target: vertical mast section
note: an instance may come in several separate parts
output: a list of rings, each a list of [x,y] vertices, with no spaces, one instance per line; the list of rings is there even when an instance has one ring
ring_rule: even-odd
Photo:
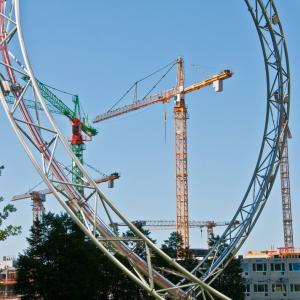
[[[43,202],[45,202],[45,194],[33,191],[31,194],[31,198],[33,203],[32,213],[33,211],[33,226],[37,220],[38,221],[41,222],[43,218],[43,215],[45,211],[45,206],[44,208]]]
[[[73,95],[74,110],[74,114],[73,118],[70,118],[72,125],[72,129],[71,148],[75,155],[77,157],[81,164],[83,164],[83,150],[85,150],[85,146],[83,140],[82,132],[81,117],[79,101],[79,98],[76,94],[74,97]],[[72,183],[74,184],[81,195],[84,195],[83,180],[82,181],[83,175],[80,169],[77,165],[73,159],[72,161]]]
[[[284,237],[284,241],[285,247],[294,248],[293,236],[292,217],[291,201],[290,186],[289,169],[288,150],[288,138],[292,136],[288,132],[288,136],[282,134],[280,141],[280,148],[283,149],[282,156],[280,162],[281,186],[282,208],[283,225]],[[283,122],[283,132],[286,130],[290,130],[286,126],[286,122]]]
[[[183,244],[183,253],[177,248],[177,257],[186,257],[188,253],[189,243],[189,225],[188,202],[188,181],[187,158],[187,126],[186,122],[187,116],[187,110],[185,105],[184,82],[183,57],[179,57],[177,63],[177,83],[176,87],[177,91],[176,99],[174,108],[175,128],[175,144],[176,166],[176,231],[181,235]]]

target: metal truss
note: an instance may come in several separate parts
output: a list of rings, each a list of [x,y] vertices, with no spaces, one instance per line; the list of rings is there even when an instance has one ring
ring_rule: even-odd
[[[37,171],[60,204],[83,231],[111,261],[135,282],[156,299],[174,298],[179,299],[195,299],[199,294],[208,299],[230,299],[208,286],[204,281],[210,282],[219,275],[247,238],[259,217],[267,200],[274,182],[283,150],[280,146],[280,139],[285,133],[289,115],[290,81],[287,50],[281,23],[274,2],[269,0],[244,0],[256,27],[261,46],[265,64],[267,88],[267,108],[265,126],[261,148],[255,170],[245,195],[229,226],[204,260],[190,273],[165,254],[137,229],[98,187],[69,147],[68,143],[57,126],[40,92],[27,54],[20,23],[19,0],[0,0],[0,48],[2,55],[0,62],[1,84],[0,99],[10,123],[24,149]],[[177,285],[165,278],[158,267],[152,264],[152,255],[161,257],[181,279]],[[72,184],[72,172],[66,167],[72,159],[82,173],[82,184]],[[132,233],[132,237],[120,237],[115,227],[108,225],[123,221]],[[34,99],[37,107],[32,115],[28,112],[24,99]],[[127,260],[126,264],[117,258],[116,253]],[[137,247],[143,247],[142,255],[135,252]],[[82,195],[77,190],[84,187],[86,194]],[[10,105],[7,101],[9,97],[14,97]],[[26,82],[21,79],[25,76],[30,79]]]
[[[273,0],[244,0],[256,27],[263,55],[266,75],[266,93],[267,107],[263,137],[258,159],[253,175],[244,197],[241,203],[227,228],[203,261],[194,269],[193,273],[207,282],[211,282],[219,275],[241,247],[256,223],[265,205],[271,191],[278,169],[282,155],[283,147],[279,140],[286,140],[290,102],[290,75],[287,49],[284,34],[278,13]],[[201,293],[197,287],[191,288],[197,296]]]
[[[33,165],[49,189],[64,209],[81,229],[110,260],[125,274],[156,299],[196,299],[186,288],[193,287],[201,290],[206,299],[230,299],[217,291],[188,271],[168,256],[136,228],[118,209],[112,201],[100,190],[71,149],[67,141],[56,124],[42,95],[30,64],[22,32],[20,14],[20,0],[0,0],[0,48],[2,56],[0,63],[0,100],[3,106],[7,117],[14,131]],[[160,259],[166,265],[180,278],[185,278],[186,282],[182,286],[172,282],[162,274],[163,270],[156,264],[152,264],[153,256]],[[72,170],[66,167],[70,161],[74,161],[81,173],[81,181],[72,183]],[[131,233],[131,236],[121,236],[113,224],[118,222],[124,222]],[[36,106],[32,113],[29,112],[24,99],[34,99]],[[83,188],[85,192],[80,194]]]

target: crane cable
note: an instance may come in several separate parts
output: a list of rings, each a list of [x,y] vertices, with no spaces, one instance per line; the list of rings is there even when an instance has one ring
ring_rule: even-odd
[[[108,175],[107,175],[94,167],[89,164],[85,162],[84,161],[84,165],[85,165],[91,169],[92,170],[99,174],[103,177],[108,177]]]
[[[61,93],[62,93],[72,96],[78,96],[78,95],[62,90],[46,84],[44,82],[40,82],[43,83],[41,84],[47,87],[48,88],[52,89]]]
[[[78,96],[78,94],[74,94],[60,89],[54,87],[44,83],[45,82],[41,82],[42,84],[48,88],[59,92],[64,94],[69,95],[73,97],[74,96]],[[83,106],[82,106],[81,102],[79,102],[80,110],[81,111],[84,118],[87,119],[88,119],[88,117],[84,110]]]
[[[153,72],[146,76],[134,82],[130,87],[114,104],[107,112],[109,112],[126,97],[133,88],[135,88],[135,96],[136,98],[137,90],[137,84],[149,78],[165,69],[170,66],[171,66],[167,71],[155,84],[147,93],[143,98],[143,100],[154,90],[161,81],[171,70],[177,62],[177,60],[173,60],[173,61],[162,67]]]

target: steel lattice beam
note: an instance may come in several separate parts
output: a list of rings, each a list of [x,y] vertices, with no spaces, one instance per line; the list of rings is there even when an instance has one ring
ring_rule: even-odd
[[[47,186],[65,210],[80,228],[111,261],[136,283],[156,299],[164,299],[168,297],[184,299],[195,299],[186,290],[187,286],[199,286],[209,298],[229,299],[189,272],[168,256],[137,229],[99,188],[85,169],[80,160],[73,152],[57,125],[50,112],[33,73],[30,63],[22,33],[19,0],[0,0],[0,48],[2,56],[1,60],[0,100],[4,108],[7,117],[21,144],[35,168]],[[189,283],[182,286],[170,281],[161,274],[158,268],[152,265],[151,258],[153,254],[159,256],[181,277],[187,278]],[[132,233],[132,237],[120,237],[115,229],[108,226],[116,221],[124,222]],[[73,161],[79,169],[81,178],[78,183],[72,181],[72,175],[66,166],[69,161]],[[23,99],[34,99],[37,108],[32,115],[28,111]],[[145,257],[134,251],[136,245],[144,248]],[[123,264],[114,254],[117,253],[127,259],[128,265]],[[12,104],[8,104],[6,97],[14,97]],[[21,82],[24,76],[29,79],[27,83]],[[85,188],[85,194],[79,192],[81,188]],[[18,57],[14,53],[21,53]],[[101,208],[101,217],[98,215]],[[41,116],[41,107],[43,115]]]
[[[283,149],[280,145],[280,138],[286,134],[282,129],[283,119],[288,123],[290,91],[290,79],[287,49],[283,31],[279,16],[273,0],[244,0],[256,27],[264,58],[267,87],[266,91],[267,109],[265,126],[261,148],[251,181],[244,197],[230,224],[204,261],[191,274],[166,255],[139,231],[100,190],[70,148],[67,141],[56,124],[39,89],[28,58],[20,24],[19,0],[0,0],[0,48],[2,55],[0,71],[5,79],[1,81],[0,99],[8,119],[25,151],[39,174],[62,206],[85,233],[109,259],[133,280],[157,299],[164,299],[169,296],[194,299],[199,292],[211,298],[230,299],[213,289],[197,277],[199,277],[209,282],[219,275],[229,261],[237,252],[249,235],[264,208],[275,179]],[[113,224],[117,220],[124,222],[133,233],[132,244],[139,238],[145,246],[146,260],[136,254],[107,224]],[[177,285],[169,281],[151,265],[151,251],[162,257],[180,276],[187,279]],[[82,173],[82,184],[88,192],[81,196],[77,189],[79,185],[73,184],[69,174],[64,167],[68,163],[64,163],[66,157],[74,161]],[[28,111],[22,97],[28,96],[43,108],[45,116],[41,118],[38,109],[33,116]],[[127,258],[133,269],[121,263],[113,254],[112,249]],[[210,267],[205,273],[201,272],[202,267],[208,260],[213,257]],[[22,75],[30,78],[27,85],[20,84]],[[7,105],[6,96],[14,96],[13,104]],[[105,213],[99,219],[98,212],[100,206]],[[21,53],[21,57],[16,57],[15,53]],[[240,225],[236,226],[238,220]]]
[[[194,273],[206,281],[211,282],[218,276],[241,247],[249,235],[257,221],[263,209],[270,194],[278,169],[283,150],[283,148],[280,144],[280,138],[286,139],[287,130],[282,130],[284,120],[288,125],[288,120],[290,105],[290,74],[287,48],[283,30],[278,13],[273,0],[245,0],[246,5],[254,22],[258,35],[263,55],[266,75],[266,93],[267,107],[263,137],[258,159],[253,175],[244,197],[241,203],[233,217],[231,222],[215,245],[204,260],[194,269]],[[203,272],[203,267],[209,263],[210,267]],[[234,222],[239,222],[240,226],[234,226]]]

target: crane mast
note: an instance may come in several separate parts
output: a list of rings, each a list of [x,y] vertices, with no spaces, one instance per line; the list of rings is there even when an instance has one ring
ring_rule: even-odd
[[[70,118],[70,120],[72,124],[72,129],[71,148],[75,155],[83,165],[83,152],[85,149],[84,139],[82,133],[81,118],[79,100],[78,96],[74,95],[72,101],[73,99],[74,107],[74,114],[72,118]],[[84,192],[83,183],[82,177],[83,179],[83,175],[80,169],[74,161],[73,159],[72,162],[72,181],[76,186],[77,189],[83,196]]]
[[[280,148],[283,149],[280,164],[281,191],[282,205],[283,230],[284,234],[284,243],[286,248],[294,248],[293,234],[292,219],[291,198],[290,189],[289,166],[288,151],[288,140],[291,136],[288,130],[288,135],[287,137],[283,134],[280,139]],[[283,132],[289,129],[287,128],[283,128]],[[286,122],[283,122],[283,126],[286,126]]]
[[[44,213],[45,212],[45,208],[43,203],[45,202],[45,198],[47,194],[51,194],[51,191],[47,189],[44,190],[27,192],[27,193],[22,194],[13,196],[12,201],[31,199],[32,201],[33,224],[37,221],[41,221]]]
[[[183,247],[183,253],[181,253],[178,247],[177,257],[186,257],[188,252],[189,244],[189,222],[188,199],[188,180],[187,157],[187,109],[185,104],[184,83],[184,79],[183,60],[180,56],[177,63],[177,83],[176,85],[177,93],[174,109],[173,108],[175,124],[175,148],[176,170],[176,229],[182,239]]]
[[[37,79],[37,83],[40,89],[42,95],[48,103],[62,114],[66,116],[70,121],[72,125],[72,136],[70,141],[72,150],[81,163],[83,164],[83,151],[85,150],[85,146],[84,141],[86,140],[83,135],[83,131],[90,139],[97,134],[97,130],[90,125],[85,118],[81,116],[80,105],[79,99],[78,95],[73,95],[72,99],[74,106],[73,110],[66,105],[43,83],[38,80]],[[73,160],[72,162],[72,181],[78,191],[82,196],[84,193],[84,187],[82,179],[83,175],[79,168]],[[28,81],[28,78],[24,77],[24,81]]]

